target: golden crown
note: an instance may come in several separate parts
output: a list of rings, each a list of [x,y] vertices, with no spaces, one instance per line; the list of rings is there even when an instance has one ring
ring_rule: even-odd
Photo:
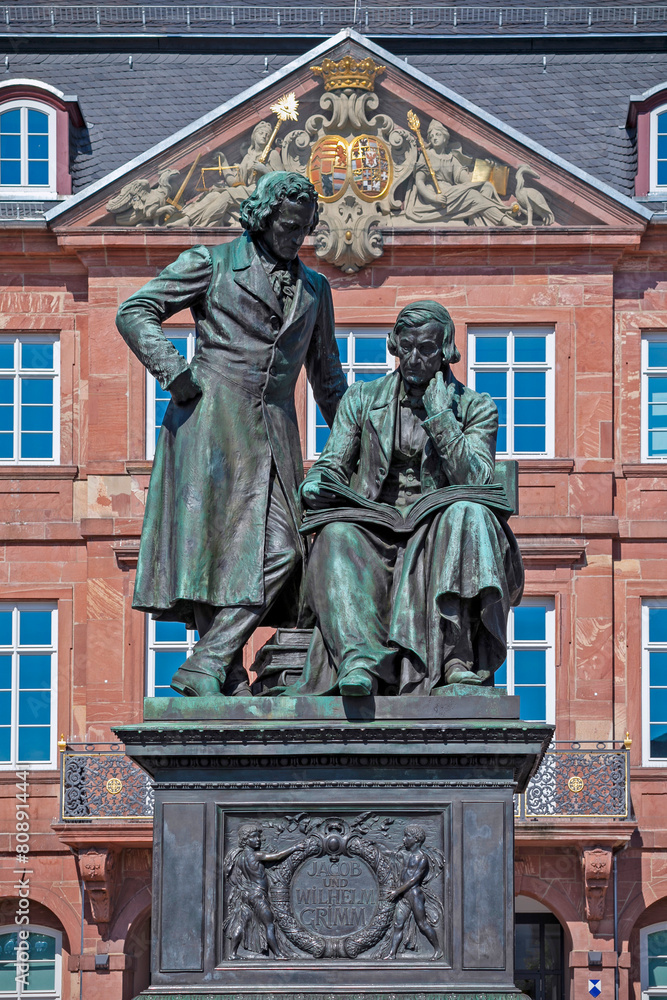
[[[385,71],[386,67],[375,63],[370,56],[360,61],[349,55],[344,57],[338,63],[326,57],[320,66],[311,66],[311,71],[323,78],[325,91],[337,90],[346,88],[373,91],[375,78]]]

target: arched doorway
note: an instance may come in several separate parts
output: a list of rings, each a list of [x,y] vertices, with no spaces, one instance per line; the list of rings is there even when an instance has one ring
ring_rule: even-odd
[[[131,1000],[144,990],[150,985],[150,956],[151,934],[151,913],[149,909],[145,914],[139,917],[133,922],[125,941],[124,952],[132,957],[131,968],[126,971],[123,982],[123,1000]]]
[[[515,901],[515,985],[533,1000],[564,1000],[564,953],[563,932],[561,924],[546,906],[528,897],[518,896]]]

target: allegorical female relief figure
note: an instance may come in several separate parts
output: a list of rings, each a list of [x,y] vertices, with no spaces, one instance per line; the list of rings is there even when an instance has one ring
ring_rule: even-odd
[[[426,138],[428,165],[421,153],[415,169],[414,180],[406,199],[405,215],[411,222],[487,226],[516,226],[521,224],[512,216],[510,209],[503,204],[491,182],[472,182],[471,173],[464,163],[458,151],[449,149],[450,132],[440,121],[432,120],[429,125]],[[437,180],[440,193],[436,190],[429,168],[429,163]]]

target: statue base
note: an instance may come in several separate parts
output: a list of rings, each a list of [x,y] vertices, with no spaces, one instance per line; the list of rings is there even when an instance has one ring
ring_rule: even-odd
[[[457,697],[405,698],[239,698],[145,699],[145,723],[116,729],[130,757],[147,770],[155,782],[152,984],[142,997],[199,1000],[230,995],[248,1000],[334,1000],[337,996],[365,1000],[489,1000],[521,996],[513,981],[513,793],[524,790],[552,737],[552,727],[520,721],[517,701],[490,688],[466,689]]]

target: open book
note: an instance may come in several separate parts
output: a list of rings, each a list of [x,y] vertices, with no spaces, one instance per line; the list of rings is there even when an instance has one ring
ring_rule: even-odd
[[[373,525],[386,528],[398,533],[412,533],[417,525],[434,513],[444,509],[456,502],[464,500],[479,503],[488,507],[498,516],[508,518],[514,511],[507,499],[503,486],[498,482],[483,486],[465,485],[449,486],[427,493],[408,506],[401,508],[368,499],[333,477],[326,469],[321,472],[321,484],[335,496],[335,501],[342,505],[319,510],[305,510],[300,530],[302,534],[308,534],[329,523],[341,521]]]

